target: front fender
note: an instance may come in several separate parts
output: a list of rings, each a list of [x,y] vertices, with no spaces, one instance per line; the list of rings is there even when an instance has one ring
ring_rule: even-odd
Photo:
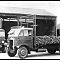
[[[28,45],[29,44],[21,44],[18,46],[16,47],[19,48],[22,46],[24,46],[30,48]]]

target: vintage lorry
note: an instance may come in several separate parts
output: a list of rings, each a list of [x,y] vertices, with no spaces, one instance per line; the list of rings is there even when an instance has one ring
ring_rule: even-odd
[[[11,27],[10,31],[8,33],[8,40],[7,38],[8,44],[8,52],[7,52],[10,57],[12,57],[16,55],[18,50],[18,54],[20,58],[24,58],[28,56],[29,53],[30,55],[30,51],[42,52],[43,52],[47,51],[45,50],[43,49],[47,49],[47,50],[50,54],[55,54],[56,51],[60,51],[60,36],[57,36],[56,21],[56,17],[55,16],[51,17],[47,17],[49,18],[45,17],[39,17],[43,19],[39,20],[41,19],[37,19],[33,20],[34,24],[29,26],[33,26],[31,27],[27,27],[24,25],[19,26],[15,26]],[[46,20],[43,20],[44,19]],[[39,50],[40,48],[40,51]]]
[[[4,32],[0,32],[1,37],[0,38],[5,37],[2,39],[0,39],[0,43],[2,44],[0,44],[2,48],[0,48],[1,49],[5,52],[7,52],[7,53],[10,57],[14,57],[17,53],[17,51],[20,58],[24,58],[28,56],[28,54],[32,53],[30,52],[32,51],[41,52],[45,52],[46,50],[51,54],[55,54],[56,51],[59,51],[60,53],[60,35],[57,33],[60,33],[60,32],[57,32],[57,27],[56,27],[57,25],[56,16],[55,16],[49,12],[48,12],[43,9],[31,9],[27,8],[29,9],[22,8],[24,9],[14,7],[4,8],[0,7],[0,25],[3,25],[1,26],[0,27],[3,31]],[[6,49],[4,48],[7,47]]]

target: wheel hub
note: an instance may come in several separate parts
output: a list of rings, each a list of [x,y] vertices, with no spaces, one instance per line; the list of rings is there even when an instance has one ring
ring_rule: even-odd
[[[10,53],[14,53],[14,50],[11,50]]]
[[[21,53],[23,56],[27,54],[26,53],[25,50],[21,50]]]

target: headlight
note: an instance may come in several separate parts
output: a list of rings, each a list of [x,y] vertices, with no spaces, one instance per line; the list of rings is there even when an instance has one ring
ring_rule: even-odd
[[[7,43],[4,43],[5,46],[7,46]]]
[[[1,42],[4,43],[4,41]]]
[[[9,47],[9,44],[7,44],[7,47]]]

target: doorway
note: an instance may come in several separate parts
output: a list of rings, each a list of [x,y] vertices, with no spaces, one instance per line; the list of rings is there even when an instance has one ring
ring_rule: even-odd
[[[6,40],[8,36],[8,32],[9,32],[11,27],[16,26],[17,26],[17,21],[2,21],[2,29],[6,30],[5,31],[5,38]]]

